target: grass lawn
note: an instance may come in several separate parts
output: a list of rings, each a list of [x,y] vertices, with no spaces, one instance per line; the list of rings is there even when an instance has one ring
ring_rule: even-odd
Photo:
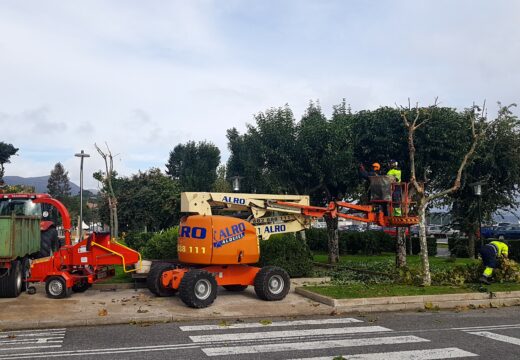
[[[391,261],[395,260],[395,253],[384,253],[380,255],[365,256],[367,255],[346,255],[340,256],[340,264],[347,264],[355,267],[356,264],[365,264],[374,262]],[[459,265],[471,264],[479,261],[466,258],[458,258],[454,260],[440,257],[429,257],[430,266],[443,267],[451,267]],[[407,263],[409,267],[419,267],[421,264],[421,260],[419,255],[407,255]],[[323,253],[318,253],[313,256],[315,262],[327,264],[328,263],[327,254]]]
[[[306,286],[305,289],[316,293],[338,299],[360,298],[373,297],[400,296],[427,295],[454,294],[460,293],[479,292],[479,284],[472,284],[460,287],[454,286],[440,286],[420,287],[403,285],[385,284],[366,285],[362,284],[351,284],[353,285],[333,286]],[[513,291],[520,290],[520,284],[516,283],[499,283],[484,287],[486,290],[494,292],[501,291]]]

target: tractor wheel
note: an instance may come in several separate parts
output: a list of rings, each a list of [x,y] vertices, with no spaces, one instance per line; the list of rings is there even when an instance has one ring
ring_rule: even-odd
[[[166,271],[175,269],[176,267],[173,265],[165,263],[157,263],[152,266],[149,273],[147,277],[147,286],[150,291],[157,296],[162,297],[167,297],[175,295],[178,289],[168,288],[163,286],[162,281],[162,274]]]
[[[179,295],[182,301],[188,306],[195,308],[203,308],[212,304],[216,298],[217,288],[217,283],[213,275],[205,270],[194,269],[185,273],[180,283],[179,290]]]
[[[29,258],[24,258],[21,263],[21,269],[23,282],[22,280],[22,286],[21,291],[26,291],[29,286],[27,285],[29,285],[25,280],[29,278],[30,278],[30,262]]]
[[[72,287],[72,291],[75,292],[80,293],[84,292],[89,288],[91,284],[89,284],[88,280],[84,279],[82,279],[74,284]]]
[[[227,291],[234,292],[241,292],[245,290],[248,286],[249,285],[223,285],[223,289],[224,287]]]
[[[276,301],[284,299],[288,292],[290,287],[290,280],[289,276],[285,270],[281,268],[273,266],[267,266],[262,268],[257,274],[255,278],[254,285],[255,291],[258,297],[267,301]]]
[[[64,298],[70,296],[71,290],[66,287],[66,283],[64,279],[60,276],[50,276],[46,281],[45,289],[46,293],[49,298],[57,299]]]
[[[53,254],[59,247],[59,242],[57,230],[53,227],[51,227],[45,231],[41,231],[41,244],[38,258],[47,257]]]
[[[19,296],[22,290],[22,285],[23,281],[22,277],[21,262],[17,260],[11,261],[11,268],[0,275],[0,297],[5,298],[15,298]]]

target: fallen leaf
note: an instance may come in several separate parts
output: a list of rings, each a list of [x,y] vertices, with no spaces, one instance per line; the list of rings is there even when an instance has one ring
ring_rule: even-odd
[[[108,314],[108,313],[107,309],[103,309],[105,308],[98,310],[98,316],[107,316]]]

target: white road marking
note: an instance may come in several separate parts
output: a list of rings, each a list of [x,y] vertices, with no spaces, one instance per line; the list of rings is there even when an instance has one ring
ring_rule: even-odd
[[[39,346],[19,347],[1,348],[0,346],[0,351],[4,351],[25,350],[39,349],[52,348],[60,348],[63,346],[61,345],[46,345],[44,346]]]
[[[390,329],[379,326],[365,326],[363,327],[350,327],[319,329],[293,330],[263,332],[243,333],[233,333],[217,335],[206,335],[190,336],[191,341],[198,343],[205,342],[235,341],[240,340],[249,340],[253,339],[258,340],[273,339],[293,337],[321,336],[326,335],[339,335],[365,333],[393,331]]]
[[[325,319],[305,320],[283,321],[277,321],[267,324],[263,324],[259,322],[251,323],[234,323],[223,325],[206,325],[184,326],[180,326],[181,331],[200,331],[221,330],[236,329],[257,328],[261,328],[289,326],[319,325],[343,324],[354,323],[360,323],[364,321],[353,318],[335,318],[333,319]]]
[[[54,329],[42,329],[24,330],[4,331],[1,333],[0,334],[6,333],[13,334],[23,333],[34,334],[41,332],[65,332],[66,330],[66,328],[58,328]]]
[[[79,350],[65,351],[29,353],[21,354],[13,354],[0,356],[0,360],[15,359],[51,358],[59,357],[82,356],[104,355],[111,354],[135,353],[142,352],[163,351],[184,349],[199,348],[199,345],[191,344],[176,344],[174,345],[144,346],[142,347],[133,347],[97,349]]]
[[[507,336],[486,331],[482,331],[480,332],[468,332],[471,334],[486,337],[495,340],[512,344],[520,346],[520,339],[515,337]]]
[[[446,359],[465,357],[473,357],[479,355],[456,348],[442,348],[440,349],[416,350],[406,351],[384,352],[378,353],[356,354],[342,355],[343,358],[350,360],[378,360],[382,359],[389,360],[423,360]],[[294,359],[295,360],[331,360],[330,356],[326,357],[318,357]]]
[[[39,349],[61,348],[65,337],[66,329],[44,329],[40,330],[28,330],[10,331],[0,332],[0,352],[9,351],[23,351]]]
[[[504,325],[495,325],[485,326],[467,327],[453,328],[449,328],[449,330],[455,330],[470,331],[490,329],[499,329],[516,328],[520,327],[520,324],[508,324]]]
[[[219,356],[271,352],[292,351],[326,349],[341,347],[353,347],[379,345],[389,345],[409,343],[429,342],[429,340],[415,336],[398,336],[394,337],[365,338],[357,339],[330,340],[305,342],[269,344],[261,345],[251,345],[231,347],[223,347],[203,348],[202,351],[209,356]]]

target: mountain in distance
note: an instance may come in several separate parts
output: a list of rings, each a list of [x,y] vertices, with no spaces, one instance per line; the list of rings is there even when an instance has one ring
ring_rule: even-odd
[[[50,175],[45,176],[35,177],[27,177],[27,178],[16,176],[4,176],[4,182],[8,185],[20,185],[31,186],[35,188],[35,193],[47,193],[47,186]],[[73,182],[69,182],[71,189],[71,195],[79,195],[80,187]],[[84,189],[84,191],[87,190],[93,193],[93,194],[97,194],[98,190],[92,189]]]

